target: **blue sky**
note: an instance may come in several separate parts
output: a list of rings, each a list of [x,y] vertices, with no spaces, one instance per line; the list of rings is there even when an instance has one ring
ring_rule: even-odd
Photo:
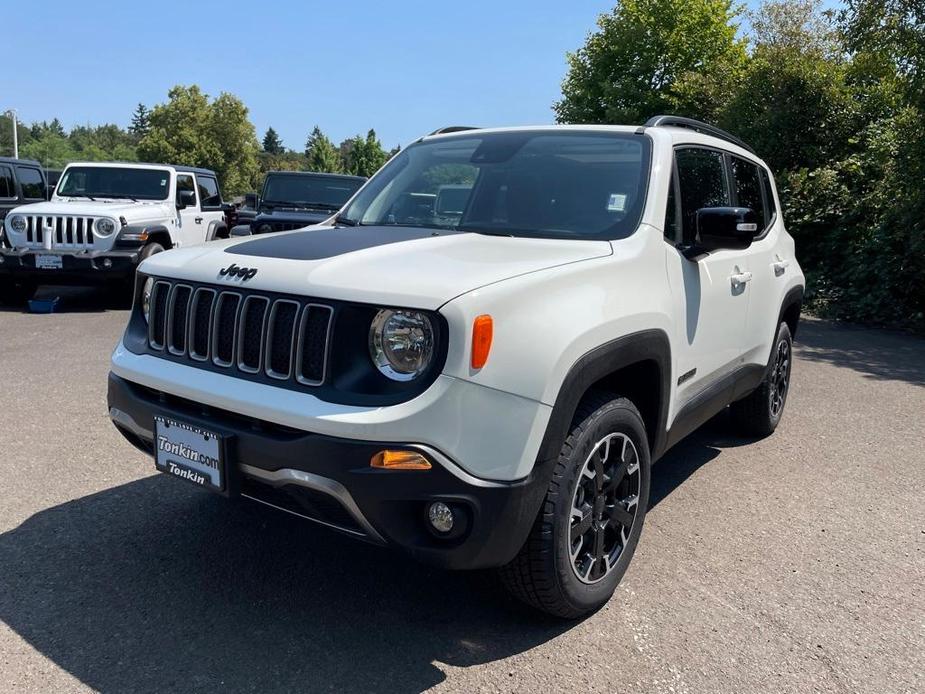
[[[42,3],[9,3],[4,9],[4,54],[17,57],[0,79],[0,110],[15,107],[25,122],[59,117],[65,126],[114,122],[124,126],[138,101],[150,106],[165,100],[167,91],[173,84],[198,84],[211,96],[225,90],[238,95],[248,107],[260,138],[271,124],[290,148],[301,149],[312,126],[318,124],[336,142],[374,127],[386,147],[403,144],[434,128],[450,124],[499,125],[550,123],[553,119],[551,108],[566,70],[565,53],[580,46],[600,13],[611,10],[614,0],[470,0],[464,3],[413,0],[361,1],[356,0],[232,2],[162,0],[158,3],[48,0]]]

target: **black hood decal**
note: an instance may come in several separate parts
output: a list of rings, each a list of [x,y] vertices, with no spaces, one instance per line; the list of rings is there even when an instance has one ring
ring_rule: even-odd
[[[437,230],[414,227],[380,226],[344,227],[314,230],[308,229],[303,231],[279,235],[272,234],[263,236],[226,247],[225,252],[229,254],[297,260],[319,260],[378,246],[450,234],[465,233],[452,230]]]

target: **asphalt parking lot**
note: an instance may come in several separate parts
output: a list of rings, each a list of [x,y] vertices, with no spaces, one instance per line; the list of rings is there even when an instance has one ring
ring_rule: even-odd
[[[788,410],[776,435],[760,442],[733,438],[720,416],[655,465],[650,514],[633,564],[609,606],[578,624],[551,621],[514,605],[485,574],[446,574],[255,505],[227,501],[154,473],[152,463],[122,440],[108,421],[104,399],[109,354],[125,323],[126,310],[97,289],[66,291],[59,314],[45,315],[0,311],[0,361],[3,367],[0,438],[0,691],[420,691],[781,692],[920,692],[925,690],[925,339],[810,320],[801,325]]]

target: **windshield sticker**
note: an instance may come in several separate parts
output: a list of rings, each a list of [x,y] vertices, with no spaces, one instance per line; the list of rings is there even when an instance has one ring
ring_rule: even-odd
[[[627,196],[626,194],[611,194],[607,206],[607,210],[611,212],[624,212],[626,204]]]
[[[167,178],[163,178],[162,180],[161,178],[160,185],[162,187],[166,187],[167,183]]]

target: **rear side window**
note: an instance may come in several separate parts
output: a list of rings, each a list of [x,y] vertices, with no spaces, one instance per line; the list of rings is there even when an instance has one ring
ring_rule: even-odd
[[[201,175],[197,176],[199,194],[202,208],[217,208],[222,205],[222,201],[217,182],[214,178]]]
[[[15,198],[16,196],[15,187],[11,168],[7,166],[0,166],[0,198]]]
[[[761,169],[760,174],[765,195],[765,199],[768,221],[770,222],[774,217],[777,211],[774,196],[773,187],[770,180],[770,176],[766,170]]]
[[[22,190],[23,197],[27,199],[37,199],[44,200],[46,196],[44,180],[40,171],[34,168],[17,166],[16,168]]]
[[[731,206],[723,154],[718,151],[694,148],[684,148],[676,151],[676,157],[681,203],[681,222],[685,241],[689,242],[694,239],[696,232],[696,214],[699,209],[705,208]]]
[[[732,166],[735,183],[735,189],[738,206],[752,209],[757,215],[761,229],[766,229],[770,221],[770,216],[767,211],[760,169],[757,165],[737,157],[732,157]]]

